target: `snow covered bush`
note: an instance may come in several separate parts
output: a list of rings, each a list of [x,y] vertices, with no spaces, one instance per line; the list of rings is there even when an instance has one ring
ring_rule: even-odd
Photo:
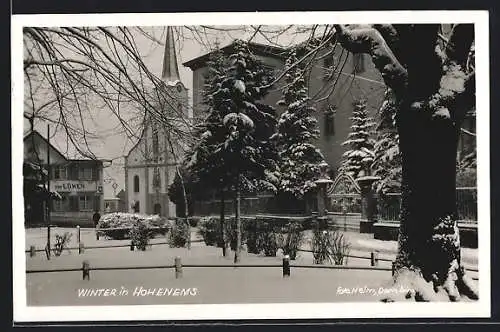
[[[156,228],[164,228],[151,230],[152,235],[159,234],[165,234],[170,227],[170,222],[165,218],[155,215],[147,215],[117,212],[115,213],[106,214],[102,216],[98,223],[98,233],[112,239],[125,239],[130,238],[130,229],[139,225],[144,225],[147,229]]]
[[[202,217],[199,223],[198,230],[199,235],[203,236],[204,241],[207,246],[211,246],[218,245],[220,241],[221,234],[221,230],[220,223],[219,219],[215,217]]]
[[[185,247],[188,241],[190,236],[189,232],[189,228],[186,222],[185,218],[176,218],[175,222],[170,230],[169,235],[169,243],[170,247],[175,248],[181,248]]]
[[[142,251],[145,251],[149,243],[149,241],[152,237],[152,233],[150,229],[143,223],[138,223],[134,225],[130,231],[130,237],[132,242],[136,248]]]

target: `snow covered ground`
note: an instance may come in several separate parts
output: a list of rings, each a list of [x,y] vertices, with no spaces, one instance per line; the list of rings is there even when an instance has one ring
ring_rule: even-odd
[[[183,268],[183,278],[177,280],[173,269],[132,270],[90,271],[90,280],[82,280],[82,272],[68,272],[27,274],[27,305],[88,305],[222,303],[319,302],[346,301],[368,301],[364,294],[348,295],[338,293],[338,288],[368,287],[377,288],[390,278],[390,271],[371,271],[312,269],[291,268],[291,277],[283,279],[281,267],[258,268],[214,268],[205,268]],[[35,269],[80,268],[83,260],[87,260],[92,267],[172,265],[176,256],[181,256],[183,264],[232,264],[232,255],[228,258],[221,257],[220,248],[195,246],[191,250],[170,248],[166,246],[158,246],[146,252],[134,252],[121,248],[88,250],[84,254],[66,253],[49,261],[41,255],[27,258],[27,268]],[[249,254],[243,254],[241,264],[280,264],[282,260],[278,257],[259,257]],[[85,290],[116,289],[115,296],[81,296]],[[308,253],[303,253],[294,264],[311,264],[312,260]],[[368,261],[351,259],[350,264],[367,266]],[[129,292],[125,295],[118,295],[123,288]],[[187,289],[192,293],[186,295]]]
[[[202,267],[198,268],[184,268],[182,279],[175,279],[174,269],[114,270],[90,272],[90,280],[82,280],[82,272],[28,273],[26,281],[28,305],[99,305],[124,304],[238,303],[277,302],[326,302],[369,301],[376,298],[366,293],[347,294],[341,290],[357,288],[376,290],[391,278],[391,271],[311,269],[301,269],[292,267],[290,278],[283,279],[281,267],[257,268],[226,268]],[[192,249],[180,248],[171,248],[167,245],[156,245],[144,252],[131,251],[127,248],[88,249],[80,256],[77,251],[66,251],[60,256],[47,260],[43,252],[38,252],[35,257],[26,256],[26,268],[30,270],[66,268],[81,268],[83,260],[87,260],[92,267],[146,266],[168,265],[173,264],[175,256],[181,256],[183,264],[232,264],[233,252],[228,259],[221,256],[221,249],[206,246],[202,243],[193,243]],[[396,245],[395,241],[381,241],[370,239],[369,234],[345,233],[352,246],[350,254],[368,257],[371,250],[380,250],[380,258],[394,259]],[[82,229],[81,237],[86,246],[104,245],[129,244],[128,240],[121,241],[100,239],[96,241],[94,229]],[[277,257],[261,257],[251,254],[243,253],[241,264],[282,264],[282,259],[280,251]],[[46,241],[46,232],[42,229],[33,229],[26,232],[26,248],[32,245],[42,249]],[[312,252],[300,252],[296,261],[292,261],[292,265],[309,265],[313,263]],[[100,289],[110,291],[115,288],[115,295],[102,296],[80,296],[93,289],[95,293]],[[350,257],[347,263],[351,266],[369,266],[370,260]],[[466,255],[469,264],[473,264],[476,259],[473,250]],[[53,236],[72,230],[55,228],[51,231]],[[379,267],[391,268],[391,261],[379,261]],[[129,290],[127,295],[117,295],[123,289]],[[70,245],[76,247],[76,232]],[[165,238],[159,237],[152,242],[165,242]],[[193,229],[193,239],[198,237]]]

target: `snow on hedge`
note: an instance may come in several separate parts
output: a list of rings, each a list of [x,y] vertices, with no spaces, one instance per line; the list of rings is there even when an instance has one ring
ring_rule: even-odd
[[[132,227],[141,223],[148,227],[158,227],[165,226],[170,224],[169,220],[165,218],[158,215],[146,215],[142,214],[132,213],[114,212],[116,213],[111,213],[101,216],[100,220],[98,224],[99,228],[128,228]]]

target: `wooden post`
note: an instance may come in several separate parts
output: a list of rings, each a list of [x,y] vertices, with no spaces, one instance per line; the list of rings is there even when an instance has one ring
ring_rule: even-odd
[[[392,276],[396,275],[395,274],[395,263],[393,260],[392,265]]]
[[[176,279],[182,278],[182,267],[181,258],[179,257],[175,257],[175,275]]]
[[[371,256],[370,258],[371,262],[371,266],[377,266],[378,264],[378,252],[371,252]]]
[[[95,230],[96,236],[96,240],[99,240],[99,232],[96,226]]]
[[[34,257],[36,255],[36,251],[35,246],[31,245],[33,246],[30,246],[30,257]]]
[[[283,258],[283,277],[289,277],[290,275],[290,259],[289,255],[285,255]]]
[[[80,254],[84,253],[84,243],[82,242],[80,242],[78,248],[78,253]]]
[[[90,265],[88,261],[86,260],[84,260],[82,264],[82,266],[83,280],[88,279],[86,280],[90,280]]]
[[[50,260],[51,254],[51,242],[50,238],[51,234],[51,226],[50,223],[47,227],[47,240],[46,249],[47,259]]]
[[[80,245],[81,237],[81,233],[80,226],[78,225],[76,226],[77,230],[77,244],[79,248]]]
[[[134,244],[133,239],[130,244],[130,251],[134,251]]]
[[[47,178],[47,186],[48,196],[46,205],[47,225],[47,251],[46,249],[48,259],[50,260],[51,252],[51,228],[50,224],[51,220],[51,204],[52,200],[50,186],[51,171],[50,164],[50,126],[51,125],[47,124]]]
[[[45,251],[47,259],[50,260],[51,255],[50,254],[50,250],[48,244],[48,242],[45,247]]]

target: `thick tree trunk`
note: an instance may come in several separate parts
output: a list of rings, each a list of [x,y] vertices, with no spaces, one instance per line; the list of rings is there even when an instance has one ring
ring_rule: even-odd
[[[241,201],[240,182],[240,177],[238,173],[236,184],[235,212],[236,226],[236,246],[235,250],[234,263],[240,263],[241,241],[241,218],[240,214],[241,210],[240,201]]]
[[[460,238],[457,223],[455,188],[457,141],[461,122],[465,112],[475,105],[475,74],[466,70],[466,63],[474,37],[474,27],[471,23],[455,25],[444,50],[438,42],[439,26],[435,24],[417,24],[413,25],[370,25],[350,26],[334,25],[340,43],[350,52],[370,54],[373,62],[382,75],[385,83],[394,93],[397,106],[397,121],[400,150],[403,163],[401,224],[399,238],[399,248],[396,260],[394,282],[414,291],[400,296],[420,300],[433,300],[438,298],[458,300],[464,295],[475,300],[478,294],[475,284],[465,273],[460,260]]]
[[[398,123],[400,138],[400,147],[403,163],[401,222],[398,242],[399,247],[395,265],[396,269],[395,281],[408,289],[415,289],[416,300],[431,300],[442,295],[442,299],[460,300],[460,293],[476,299],[477,292],[472,289],[470,280],[465,277],[460,257],[460,238],[457,223],[457,215],[455,191],[456,161],[457,145],[460,126],[445,118],[432,116],[418,108],[410,106],[404,107],[399,112]],[[433,109],[431,114],[436,114]]]

